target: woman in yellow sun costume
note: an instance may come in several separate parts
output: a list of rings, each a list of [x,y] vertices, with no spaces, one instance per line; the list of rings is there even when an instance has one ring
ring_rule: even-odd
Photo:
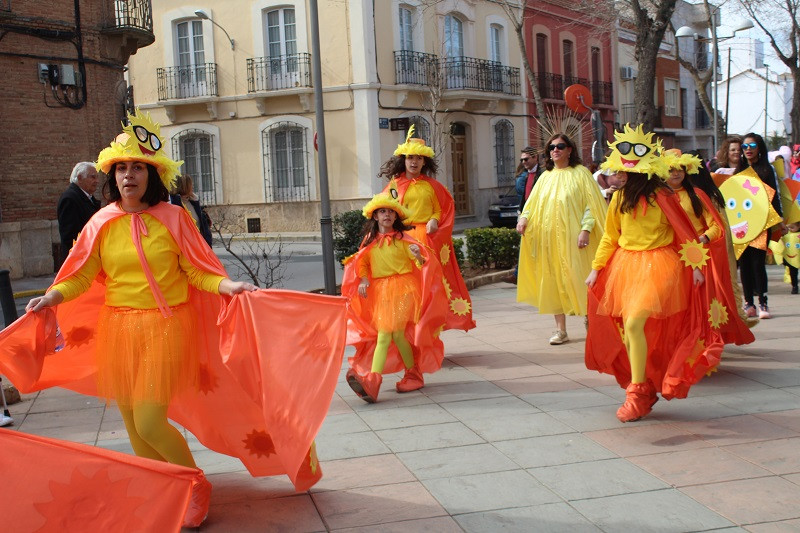
[[[550,340],[550,344],[561,344],[568,341],[566,329],[566,315],[586,315],[586,288],[584,281],[591,268],[591,260],[600,241],[607,207],[604,198],[590,172],[580,162],[578,151],[573,142],[564,134],[554,134],[545,145],[545,165],[547,170],[540,176],[518,219],[517,230],[523,236],[521,241],[517,290],[517,301],[527,303],[538,308],[538,313],[555,315],[556,330]]]
[[[605,231],[586,282],[589,287],[589,330],[586,343],[586,363],[588,368],[613,374],[626,391],[626,400],[616,413],[621,422],[634,421],[648,414],[658,399],[657,392],[666,398],[685,397],[690,386],[718,364],[722,343],[721,337],[715,329],[728,320],[728,311],[713,301],[704,308],[701,286],[706,279],[701,269],[707,264],[706,250],[696,239],[696,233],[675,195],[661,179],[669,174],[669,167],[658,154],[662,151],[659,141],[654,141],[652,133],[644,134],[640,125],[634,130],[627,125],[622,133],[617,132],[611,147],[612,151],[603,167],[627,173],[628,179],[623,188],[615,193],[607,214]]]

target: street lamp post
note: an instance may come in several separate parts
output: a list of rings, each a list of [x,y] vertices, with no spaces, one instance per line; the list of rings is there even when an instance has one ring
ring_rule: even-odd
[[[768,132],[768,101],[769,79],[769,64],[764,63],[765,71],[765,97],[764,120],[764,139],[766,143]]]
[[[739,31],[752,28],[754,23],[750,20],[746,20],[742,22],[734,29],[731,35],[719,38],[717,34],[717,25],[716,18],[719,12],[718,8],[712,13],[711,20],[711,24],[712,60],[713,102],[713,151],[715,155],[719,144],[718,133],[718,45],[719,41],[730,39]],[[708,42],[709,38],[700,37],[690,26],[681,26],[675,33],[675,37],[692,37],[696,40],[703,42]],[[729,79],[726,83],[730,83]]]
[[[232,50],[236,49],[235,48],[235,43],[228,33],[225,28],[220,25],[212,19],[210,17],[205,11],[199,9],[194,11],[194,14],[201,19],[208,20],[211,24],[220,28],[229,40]]]

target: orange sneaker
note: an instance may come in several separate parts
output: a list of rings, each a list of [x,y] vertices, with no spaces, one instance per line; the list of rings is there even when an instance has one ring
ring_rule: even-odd
[[[424,381],[422,373],[416,363],[412,368],[406,369],[404,377],[396,384],[396,388],[397,392],[401,393],[413,391],[420,389],[424,386]]]
[[[629,422],[638,420],[650,413],[654,404],[659,400],[654,386],[650,380],[645,383],[631,383],[626,389],[626,400],[616,413],[617,418],[622,422]]]
[[[382,381],[382,375],[373,371],[364,376],[360,376],[351,368],[346,375],[346,379],[351,388],[360,398],[369,403],[376,403]]]
[[[190,502],[185,514],[183,523],[183,527],[192,528],[199,527],[207,517],[209,508],[212,485],[205,477],[202,470],[198,470],[198,474],[193,482]]]

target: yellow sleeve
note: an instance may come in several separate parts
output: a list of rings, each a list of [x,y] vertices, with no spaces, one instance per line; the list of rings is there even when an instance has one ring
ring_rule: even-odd
[[[99,273],[101,269],[101,261],[99,251],[99,239],[97,239],[94,244],[92,251],[87,260],[80,269],[71,276],[56,285],[52,286],[50,290],[58,290],[64,297],[63,303],[69,301],[77,297],[88,289]]]
[[[525,202],[522,212],[520,213],[520,217],[524,218],[530,222],[530,218],[532,207],[532,202],[535,195],[531,193]]]
[[[186,274],[189,283],[197,289],[215,294],[219,294],[219,288],[220,282],[226,277],[207,272],[197,268],[186,258],[180,254],[179,259],[180,268]]]
[[[705,234],[710,241],[714,241],[722,235],[722,230],[719,226],[714,218],[710,212],[704,208],[703,215],[706,227],[708,228],[705,232]]]
[[[363,253],[358,264],[358,270],[357,274],[359,278],[370,277],[371,270],[370,267],[370,258],[371,250]]]
[[[435,189],[434,191],[431,185],[431,197],[432,195],[431,201],[433,209],[433,213],[431,217],[432,219],[436,219],[438,223],[441,219],[441,207],[436,194]]]
[[[619,240],[621,233],[619,203],[620,195],[614,194],[607,213],[604,233],[598,246],[592,265],[592,269],[596,270],[600,270],[605,267],[608,261],[619,246]]]
[[[587,231],[591,232],[595,225],[596,221],[591,212],[590,208],[587,206],[584,212],[583,216],[581,220],[581,231]]]

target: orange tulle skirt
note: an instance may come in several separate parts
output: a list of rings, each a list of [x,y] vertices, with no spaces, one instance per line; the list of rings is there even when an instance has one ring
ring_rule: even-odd
[[[99,396],[114,400],[121,406],[128,407],[143,403],[167,405],[176,394],[196,388],[198,364],[194,313],[188,303],[171,307],[173,317],[165,318],[158,309],[137,309],[103,306],[99,315],[97,347],[98,389]]]
[[[604,293],[600,299],[597,314],[618,317],[649,316],[656,318],[664,318],[684,310],[687,306],[685,279],[682,272],[683,266],[677,253],[671,245],[651,250],[638,251],[619,248],[605,268],[608,272]]]
[[[407,273],[372,279],[371,292],[367,299],[371,306],[373,326],[379,331],[393,331],[404,330],[409,322],[415,323],[419,320],[421,293],[417,280],[412,273]]]
[[[408,230],[403,233],[405,233],[413,238],[423,244],[430,245],[428,237],[427,228],[427,223],[419,223],[415,224],[412,224],[412,229]]]

